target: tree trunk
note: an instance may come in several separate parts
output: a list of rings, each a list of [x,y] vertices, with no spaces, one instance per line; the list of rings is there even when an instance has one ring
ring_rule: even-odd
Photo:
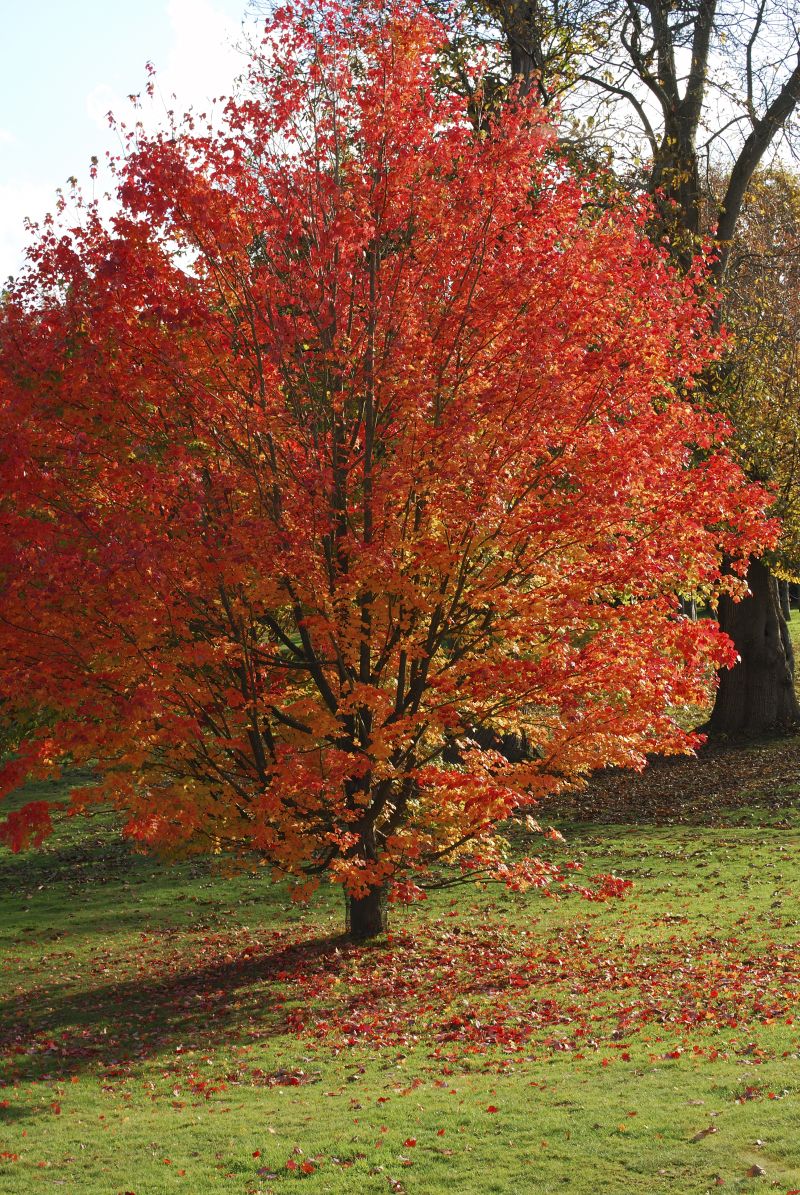
[[[789,585],[788,581],[782,580],[778,582],[778,589],[782,614],[786,622],[790,621],[791,611]]]
[[[347,933],[352,940],[361,942],[377,937],[387,932],[388,922],[386,891],[385,887],[373,887],[364,896],[356,898],[346,894]]]
[[[720,600],[719,625],[734,641],[740,660],[731,670],[722,670],[713,710],[707,728],[711,736],[756,736],[791,730],[800,726],[800,710],[794,688],[793,659],[787,625],[782,613],[776,580],[762,561],[751,557],[747,577],[750,595],[737,604],[724,596]]]

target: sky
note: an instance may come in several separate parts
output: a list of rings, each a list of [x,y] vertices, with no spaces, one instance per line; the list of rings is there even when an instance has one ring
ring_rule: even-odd
[[[147,61],[156,67],[156,96],[148,117],[151,122],[173,105],[179,113],[192,106],[202,111],[210,98],[229,92],[244,63],[239,45],[248,0],[137,0],[119,5],[112,0],[0,0],[0,282],[19,269],[28,237],[23,226],[25,217],[39,219],[55,206],[56,191],[71,175],[88,184],[90,157],[119,149],[119,138],[109,128],[106,114],[111,110],[122,120],[135,120],[127,96],[145,91]]]

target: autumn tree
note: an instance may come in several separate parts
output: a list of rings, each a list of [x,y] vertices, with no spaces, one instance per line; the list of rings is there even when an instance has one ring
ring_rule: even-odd
[[[703,699],[711,670],[731,658],[714,625],[681,619],[675,593],[737,586],[720,575],[721,553],[741,562],[772,540],[760,493],[719,446],[724,429],[686,398],[717,349],[693,281],[671,267],[645,237],[643,215],[595,208],[550,151],[554,133],[530,100],[506,104],[488,136],[469,119],[465,101],[436,87],[442,28],[413,8],[362,7],[355,16],[328,4],[279,11],[251,65],[249,91],[227,106],[224,128],[186,125],[152,137],[134,130],[119,165],[118,210],[106,220],[88,203],[66,229],[46,224],[2,313],[0,678],[7,700],[50,712],[1,773],[5,792],[26,776],[89,764],[100,778],[71,796],[72,809],[107,800],[124,812],[126,835],[170,852],[223,851],[257,859],[304,890],[324,875],[344,888],[355,937],[381,931],[385,892],[411,896],[440,859],[520,885],[557,882],[555,868],[532,859],[512,868],[495,827],[602,763],[641,766],[647,751],[682,752],[695,741],[672,720],[672,708]],[[14,849],[48,832],[48,808],[40,801],[8,816],[1,832]],[[521,726],[534,750],[515,764],[471,736]]]

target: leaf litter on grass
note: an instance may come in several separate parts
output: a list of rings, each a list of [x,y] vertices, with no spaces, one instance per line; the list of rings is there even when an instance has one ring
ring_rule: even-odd
[[[21,1123],[69,1122],[92,1085],[69,1080],[96,1079],[100,1096],[136,1118],[149,1106],[172,1116],[200,1117],[284,1092],[293,1113],[341,1102],[346,1116],[366,1127],[373,1106],[392,1129],[396,1101],[406,1104],[457,1088],[481,1116],[510,1135],[514,1104],[529,1078],[538,1091],[545,1066],[558,1085],[545,1099],[558,1112],[557,1090],[589,1109],[587,1076],[599,1091],[642,1084],[650,1076],[675,1085],[678,1101],[702,1089],[706,1101],[695,1119],[682,1121],[675,1141],[719,1166],[732,1147],[709,1114],[757,1115],[758,1160],[745,1156],[725,1181],[765,1185],[765,1178],[745,1179],[748,1165],[764,1165],[767,1182],[778,1182],[761,1110],[789,1113],[798,1088],[796,1008],[800,985],[800,952],[793,927],[791,869],[797,858],[796,811],[784,780],[765,797],[768,776],[786,776],[798,746],[793,740],[743,769],[764,800],[737,806],[734,797],[704,796],[699,780],[684,805],[673,800],[670,826],[662,815],[663,787],[627,798],[640,826],[564,825],[569,845],[551,847],[634,876],[637,885],[628,899],[599,906],[479,893],[450,900],[442,894],[394,919],[399,927],[377,945],[357,947],[319,932],[326,922],[313,912],[294,925],[278,906],[259,917],[256,889],[204,879],[195,871],[170,886],[166,903],[151,898],[148,886],[163,882],[157,865],[147,863],[133,885],[115,846],[113,870],[97,893],[103,917],[69,920],[56,903],[66,881],[94,899],[92,858],[103,859],[103,834],[96,835],[77,875],[67,866],[27,893],[28,909],[5,935],[6,996],[0,1008],[11,1125],[21,1096],[28,1102]],[[429,1173],[426,1136],[405,1113],[386,1172],[369,1177],[368,1152],[381,1137],[377,1125],[349,1151],[332,1147],[244,1162],[221,1153],[214,1174],[279,1173],[279,1181],[315,1182],[320,1169],[357,1175],[357,1182],[406,1182],[397,1173]],[[637,1121],[614,1118],[614,1145],[603,1166],[635,1145]],[[452,1122],[433,1157],[471,1167],[458,1142],[484,1140],[456,1137]],[[1,1141],[10,1170],[25,1163],[18,1137]],[[706,1190],[685,1177],[672,1180],[672,1191]],[[505,1086],[475,1088],[471,1074]],[[627,1191],[622,1179],[608,1178],[608,1190]],[[735,818],[748,815],[747,827],[734,833]],[[546,1155],[555,1166],[552,1125]],[[418,1147],[403,1147],[410,1128]]]
[[[179,947],[158,955],[148,951],[133,977],[90,984],[90,998],[71,983],[60,986],[51,958],[48,983],[27,985],[0,1007],[6,1027],[0,1040],[12,1077],[47,1071],[77,1072],[91,1065],[101,1065],[104,1081],[113,1082],[142,1060],[168,1049],[174,1054],[173,1069],[190,1072],[190,1058],[220,1042],[248,1045],[268,1037],[288,1035],[334,1046],[386,1049],[426,1046],[436,1055],[480,1054],[496,1049],[513,1053],[532,1043],[563,1051],[616,1043],[655,1026],[683,1038],[696,1028],[739,1032],[781,1021],[792,1027],[800,993],[800,949],[765,938],[756,952],[748,939],[724,942],[713,936],[680,935],[631,943],[624,933],[568,925],[548,939],[494,915],[465,927],[444,918],[370,947],[304,939],[287,930],[184,935]],[[271,1074],[257,1070],[248,1080],[263,1085],[299,1085],[311,1080],[305,1071],[282,1067]],[[91,977],[104,979],[106,966]]]

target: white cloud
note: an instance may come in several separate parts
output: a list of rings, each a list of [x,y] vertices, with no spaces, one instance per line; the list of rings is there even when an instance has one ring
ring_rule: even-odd
[[[16,274],[22,265],[24,254],[23,247],[27,239],[23,227],[26,217],[38,222],[54,205],[54,191],[50,185],[16,181],[0,185],[0,288],[10,274]]]
[[[147,81],[143,62],[140,76],[133,82],[143,101],[134,118],[150,128],[161,125],[172,108],[178,117],[191,108],[198,112],[209,111],[212,98],[231,95],[235,80],[243,69],[244,59],[235,47],[241,36],[241,21],[216,6],[212,0],[167,0],[166,9],[171,35],[170,43],[163,56],[154,56],[155,75],[153,101],[148,101],[145,92]],[[106,82],[101,82],[86,97],[86,109],[95,124],[107,130],[109,111],[125,124],[133,124],[133,113],[128,96]]]
[[[0,144],[13,144],[16,140],[15,136],[10,130],[0,127]]]
[[[213,97],[230,94],[235,78],[242,71],[243,59],[233,46],[240,34],[240,23],[215,6],[212,0],[168,0],[167,10],[173,35],[173,42],[163,70],[158,73],[158,87],[162,94],[175,94],[181,108],[208,104]]]

